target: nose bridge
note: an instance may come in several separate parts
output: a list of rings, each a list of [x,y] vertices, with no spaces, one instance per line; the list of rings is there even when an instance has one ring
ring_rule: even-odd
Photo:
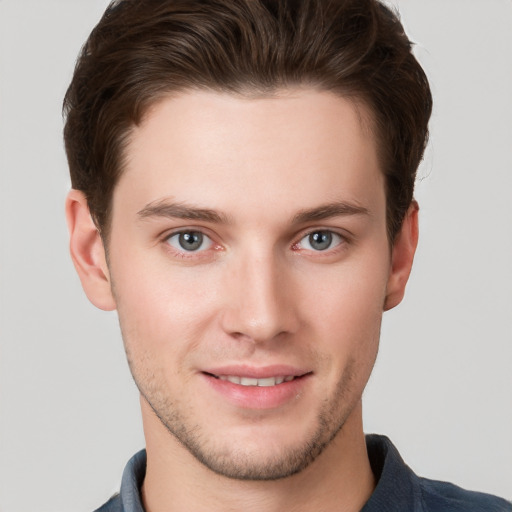
[[[225,312],[224,327],[230,334],[247,337],[256,342],[263,342],[268,341],[283,333],[291,332],[295,329],[296,319],[291,297],[290,281],[285,263],[272,250],[247,253],[238,259],[236,267],[228,278],[230,282],[228,292],[230,296],[228,300],[229,304]]]

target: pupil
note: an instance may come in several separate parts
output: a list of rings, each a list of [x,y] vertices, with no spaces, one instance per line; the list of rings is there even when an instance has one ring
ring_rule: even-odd
[[[331,246],[332,240],[332,233],[324,231],[320,231],[313,233],[309,236],[309,241],[311,246],[315,249],[320,251],[325,250]]]
[[[203,240],[203,235],[198,232],[186,232],[180,234],[179,239],[180,246],[187,251],[191,251],[196,250],[201,247]]]

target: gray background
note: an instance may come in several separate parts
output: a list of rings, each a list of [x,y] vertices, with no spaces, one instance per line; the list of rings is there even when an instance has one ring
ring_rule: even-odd
[[[366,431],[389,434],[412,469],[425,476],[454,481],[463,486],[512,497],[512,70],[512,4],[510,0],[404,0],[397,2],[410,37],[418,43],[415,51],[430,76],[436,103],[431,129],[431,144],[421,169],[416,193],[421,205],[421,241],[405,303],[385,316],[380,357],[365,396]],[[106,5],[106,0],[0,0],[0,512],[91,511],[118,488],[125,461],[143,445],[136,390],[126,367],[115,313],[102,313],[87,302],[69,259],[63,205],[69,183],[62,144],[60,107],[77,52]]]

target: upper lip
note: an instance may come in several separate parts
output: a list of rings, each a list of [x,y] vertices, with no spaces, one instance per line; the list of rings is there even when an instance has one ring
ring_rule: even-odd
[[[216,367],[202,370],[203,372],[217,376],[236,376],[249,378],[262,379],[280,376],[289,376],[298,377],[312,372],[309,370],[287,365],[273,365],[261,367],[257,367],[245,365],[227,365],[229,366]]]

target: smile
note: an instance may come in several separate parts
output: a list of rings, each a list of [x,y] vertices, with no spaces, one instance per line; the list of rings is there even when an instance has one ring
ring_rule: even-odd
[[[220,368],[205,370],[201,372],[206,379],[206,383],[214,390],[217,396],[221,396],[222,400],[226,400],[237,408],[257,410],[264,410],[275,409],[291,403],[297,403],[297,397],[302,395],[312,385],[308,383],[314,373],[305,369],[301,369],[286,365],[277,365],[257,368],[240,365],[232,365]]]
[[[280,376],[264,378],[256,378],[244,377],[232,375],[214,375],[215,378],[244,386],[249,386],[270,387],[278,385],[284,382],[289,382],[295,379],[295,376],[290,375],[288,376]]]

